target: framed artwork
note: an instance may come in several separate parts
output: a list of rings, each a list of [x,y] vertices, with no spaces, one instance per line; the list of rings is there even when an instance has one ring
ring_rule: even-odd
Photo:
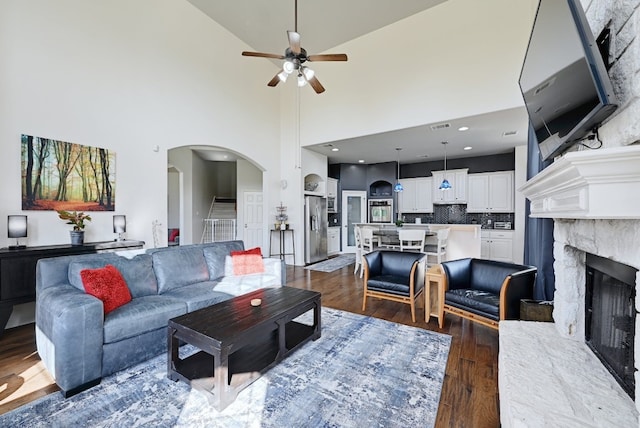
[[[22,210],[56,210],[79,211],[115,211],[115,153],[105,149],[22,134],[21,139]]]

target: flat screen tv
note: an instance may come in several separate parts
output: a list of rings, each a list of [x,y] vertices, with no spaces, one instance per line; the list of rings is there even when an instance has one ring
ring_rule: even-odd
[[[543,160],[548,160],[562,153],[597,127],[618,107],[608,74],[579,0],[540,0],[519,82],[530,120],[534,128]]]

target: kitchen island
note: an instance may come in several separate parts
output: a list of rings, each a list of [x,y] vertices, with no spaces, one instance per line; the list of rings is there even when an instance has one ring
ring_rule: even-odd
[[[481,254],[481,226],[470,224],[426,224],[404,223],[402,228],[413,229],[421,229],[428,232],[426,239],[426,244],[435,244],[437,241],[437,230],[449,228],[450,230],[447,246],[447,251],[446,260],[454,260],[464,258],[480,258]],[[398,228],[396,225],[388,223],[361,223],[356,226],[364,226],[373,228],[375,232],[381,235],[397,234]]]

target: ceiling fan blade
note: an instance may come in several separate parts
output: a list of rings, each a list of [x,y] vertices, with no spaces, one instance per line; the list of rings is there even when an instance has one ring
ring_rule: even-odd
[[[267,53],[257,52],[243,51],[242,54],[243,56],[260,57],[266,58],[283,59],[285,58],[284,55]]]
[[[317,94],[319,94],[325,91],[325,89],[323,86],[315,76],[314,76],[307,80],[305,76],[305,78],[313,89],[314,89]]]
[[[309,55],[307,58],[308,61],[347,61],[348,59],[346,54],[320,54],[318,55]]]
[[[287,31],[291,52],[295,55],[297,55],[301,53],[300,41],[300,34],[294,31]]]
[[[281,80],[279,77],[279,73],[278,73],[268,82],[267,86],[271,87],[275,87]]]

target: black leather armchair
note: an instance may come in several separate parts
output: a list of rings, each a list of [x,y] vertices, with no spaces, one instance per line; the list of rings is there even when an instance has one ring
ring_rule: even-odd
[[[520,313],[520,299],[533,299],[533,292],[537,271],[537,267],[488,260],[467,258],[453,261],[443,262],[441,266],[444,273],[444,285],[440,291],[440,327],[443,327],[444,313],[451,313],[498,330],[499,320],[512,319],[519,319]]]
[[[416,322],[415,309],[415,302],[417,298],[424,289],[425,254],[420,253],[393,251],[374,251],[363,256],[364,282],[363,311],[366,310],[367,297],[374,297],[409,304],[411,308],[412,320]]]

